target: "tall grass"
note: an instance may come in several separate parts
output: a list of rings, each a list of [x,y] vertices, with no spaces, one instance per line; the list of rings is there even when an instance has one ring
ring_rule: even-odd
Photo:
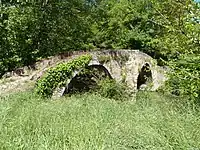
[[[137,101],[135,102],[128,101],[124,102],[115,101],[110,99],[103,98],[98,95],[90,94],[78,95],[70,97],[66,97],[55,101],[44,100],[28,92],[5,97],[1,97],[0,104],[0,149],[11,150],[19,149],[36,150],[91,150],[106,150],[139,149],[143,150],[147,149],[158,150],[156,149],[165,150],[173,149],[177,150],[181,149],[186,150],[196,150],[200,149],[200,113],[190,108],[178,99],[167,97],[153,93],[139,93],[137,96]]]

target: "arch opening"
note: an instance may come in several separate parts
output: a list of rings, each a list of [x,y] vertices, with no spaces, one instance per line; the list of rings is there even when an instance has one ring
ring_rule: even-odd
[[[146,89],[151,86],[153,81],[152,78],[152,73],[150,67],[151,66],[147,63],[145,63],[142,68],[140,72],[139,73],[137,80],[137,88],[138,90],[142,90]]]
[[[91,65],[87,67],[78,72],[77,75],[76,75],[72,78],[70,82],[67,86],[64,92],[64,94],[73,94],[78,92],[79,93],[87,92],[91,90],[96,88],[98,85],[98,81],[101,80],[108,78],[112,79],[112,77],[107,69],[102,65]]]

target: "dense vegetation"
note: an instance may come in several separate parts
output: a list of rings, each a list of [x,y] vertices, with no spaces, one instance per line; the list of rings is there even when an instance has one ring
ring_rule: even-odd
[[[56,101],[45,100],[26,92],[18,94],[10,95],[6,97],[0,97],[0,149],[12,150],[15,149],[27,149],[31,150],[35,149],[48,150],[61,150],[65,149],[76,150],[95,150],[108,149],[119,150],[142,149],[151,150],[156,149],[171,150],[175,149],[178,150],[195,149],[195,150],[200,148],[200,138],[199,134],[200,118],[199,112],[188,106],[183,99],[179,99],[172,97],[167,97],[153,93],[138,93],[136,102],[130,101],[121,102],[110,99],[103,98],[98,95],[91,94],[77,95],[71,97],[67,97]]]
[[[128,48],[141,50],[156,58],[161,65],[166,64],[170,66],[173,71],[168,84],[172,92],[178,95],[184,94],[189,95],[192,100],[198,101],[200,94],[199,80],[200,42],[200,18],[199,3],[192,0],[173,1],[169,0],[162,1],[158,0],[66,0],[56,0],[52,1],[34,0],[2,0],[0,3],[0,77],[6,72],[25,65],[32,65],[36,60],[67,51],[85,49],[107,49]]]
[[[46,97],[52,96],[53,92],[53,90],[59,87],[67,86],[66,85],[69,79],[71,79],[73,76],[74,71],[77,71],[85,67],[88,65],[92,57],[93,56],[87,55],[83,55],[79,57],[75,59],[74,59],[67,63],[58,64],[55,68],[50,68],[46,74],[42,78],[37,81],[36,86],[36,93],[40,94],[41,96]]]

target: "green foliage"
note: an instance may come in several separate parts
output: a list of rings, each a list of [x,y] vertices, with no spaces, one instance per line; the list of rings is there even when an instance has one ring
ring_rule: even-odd
[[[147,43],[151,38],[151,33],[149,33],[154,31],[148,27],[151,27],[151,22],[148,22],[148,14],[149,16],[151,10],[148,5],[149,1],[143,0],[134,0],[130,1],[126,0],[119,0],[121,1],[115,0],[105,1],[103,0],[97,7],[96,9],[95,22],[92,27],[92,30],[94,34],[94,38],[93,41],[97,47],[102,48],[124,48],[141,49],[145,47]]]
[[[190,100],[192,100],[192,102],[199,103],[200,103],[200,61],[200,56],[198,55],[186,56],[184,55],[176,61],[171,62],[171,64],[170,65],[173,70],[169,75],[168,85],[169,85],[170,90],[172,93],[184,96],[189,96]]]
[[[169,75],[169,79],[168,83],[170,91],[174,94],[178,95],[187,96],[194,102],[199,102],[199,91],[200,89],[199,84],[200,82],[199,77],[200,71],[199,64],[200,56],[199,58],[200,52],[200,28],[198,19],[200,14],[199,7],[197,4],[190,0],[185,0],[181,2],[168,0],[164,2],[160,2],[156,0],[151,0],[156,14],[153,18],[154,21],[162,27],[160,34],[149,43],[154,49],[158,49],[162,54],[168,58],[168,62],[167,63],[171,69]]]
[[[72,0],[64,1],[66,0],[44,1],[33,0],[31,1],[20,0],[18,1],[2,1],[0,4],[0,63],[1,67],[0,73],[0,77],[5,71],[10,71],[16,68],[27,65],[31,65],[39,58],[43,58],[67,51],[83,49],[87,48],[87,40],[90,35],[90,31],[89,24],[87,20],[87,15],[88,11],[83,0]]]
[[[37,81],[35,90],[36,92],[37,93],[44,97],[47,97],[52,96],[53,92],[54,89],[59,86],[65,86],[68,80],[69,79],[71,78],[74,72],[82,68],[86,67],[89,63],[92,57],[89,55],[83,55],[67,63],[62,63],[53,68],[49,69],[47,73],[40,79]]]
[[[149,44],[153,49],[155,49],[165,56],[169,59],[171,58],[175,58],[179,57],[180,54],[184,54],[199,53],[198,50],[200,45],[199,40],[199,33],[200,35],[199,29],[199,25],[198,21],[194,20],[199,17],[199,7],[191,0],[185,0],[182,2],[166,0],[165,2],[160,2],[156,0],[151,0],[155,12],[153,17],[152,20],[155,24],[159,25],[159,31],[156,36]]]
[[[106,98],[114,99],[120,101],[124,101],[130,98],[131,96],[126,85],[123,83],[119,83],[112,79],[107,79],[99,81],[98,86],[97,92],[102,96]]]
[[[189,52],[190,51],[197,52],[200,45],[199,40],[199,10],[199,6],[191,0],[178,1],[174,1],[166,0],[165,2],[158,0],[114,0],[106,1],[102,0],[96,7],[94,13],[96,14],[92,28],[94,35],[93,43],[100,48],[126,48],[139,49],[149,54],[155,58],[159,59],[161,58],[167,60],[175,57],[181,53]]]

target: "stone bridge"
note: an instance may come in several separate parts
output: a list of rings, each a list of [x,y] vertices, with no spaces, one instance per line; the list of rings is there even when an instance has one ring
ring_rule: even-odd
[[[87,52],[81,51],[68,52],[55,56],[44,59],[37,62],[32,66],[25,67],[17,69],[11,72],[6,73],[4,77],[5,79],[9,81],[4,84],[0,84],[0,95],[9,91],[20,91],[23,89],[20,87],[28,87],[34,85],[33,83],[46,73],[49,68],[54,67],[58,64],[63,62],[67,62],[71,60],[80,56],[88,53],[92,55],[92,59],[89,65],[89,67],[100,69],[104,72],[110,77],[120,82],[121,81],[126,82],[129,87],[134,90],[142,89],[146,88],[146,89],[154,91],[158,89],[163,83],[166,80],[165,75],[166,72],[165,69],[157,65],[157,61],[148,55],[137,50],[103,50],[101,51],[91,51]],[[77,75],[79,71],[77,70],[69,81],[64,90],[66,90],[70,83]]]
[[[125,82],[128,86],[134,90],[141,89],[145,89],[153,91],[157,90],[164,82],[166,80],[165,75],[165,69],[157,65],[157,62],[153,58],[146,54],[137,50],[106,50],[102,51],[80,52],[73,54],[67,54],[67,53],[60,55],[61,59],[65,61],[63,62],[66,62],[79,56],[85,54],[90,54],[92,55],[92,59],[88,66],[91,67],[95,68],[99,68],[103,71],[110,77],[114,79],[119,82],[121,81]],[[57,89],[57,94],[59,90],[60,95],[60,96],[64,94],[64,92],[70,83],[72,79],[76,77],[80,70],[75,72],[74,73],[72,77],[68,82],[66,86],[62,89]],[[54,95],[58,95],[56,94],[54,93]]]

